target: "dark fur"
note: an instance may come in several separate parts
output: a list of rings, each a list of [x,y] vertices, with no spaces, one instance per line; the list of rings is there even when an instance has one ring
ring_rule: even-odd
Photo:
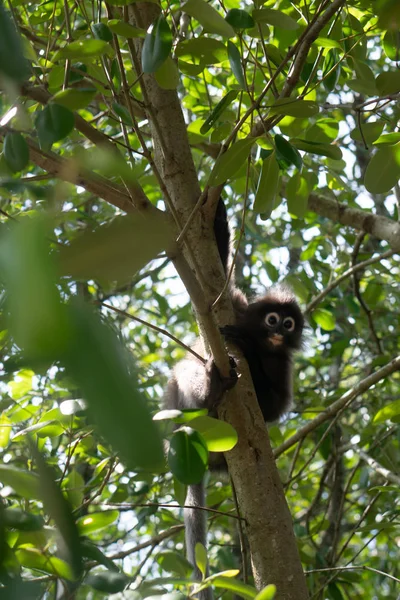
[[[249,365],[257,397],[264,419],[268,422],[276,420],[289,409],[292,397],[292,353],[300,348],[304,321],[301,311],[291,291],[284,287],[271,288],[264,296],[260,296],[249,302],[246,297],[235,285],[231,283],[230,290],[235,316],[235,324],[222,327],[221,332],[227,341],[231,342],[241,350]],[[216,409],[225,392],[235,384],[237,376],[232,364],[230,378],[222,378],[211,357],[205,365],[190,354],[176,365],[166,391],[165,404],[167,408],[187,409],[192,408],[208,408],[212,416],[216,416]],[[195,565],[195,546],[198,541],[206,546],[206,511],[185,508],[186,539],[187,555],[190,562]],[[230,234],[225,205],[220,198],[215,216],[214,230],[221,260],[226,273],[228,269],[230,257]],[[186,503],[193,507],[204,506],[205,498],[203,483],[189,487]],[[210,457],[210,467],[226,468],[226,464],[221,454],[215,461]],[[211,600],[212,592],[208,589],[197,595],[200,600]],[[294,331],[289,331],[283,326],[286,318],[294,319]],[[277,313],[275,325],[267,324],[266,317],[271,313]],[[195,566],[195,580],[201,580],[201,574]],[[201,348],[196,343],[196,350],[201,354]]]

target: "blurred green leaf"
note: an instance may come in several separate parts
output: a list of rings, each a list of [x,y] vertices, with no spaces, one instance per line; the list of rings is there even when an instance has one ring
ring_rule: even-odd
[[[28,78],[30,70],[28,62],[23,55],[21,39],[10,19],[9,14],[5,9],[2,2],[0,4],[0,72],[16,82],[20,82]]]
[[[23,170],[27,165],[29,161],[29,149],[25,138],[19,133],[7,133],[4,139],[3,151],[6,162],[12,171],[17,172]]]
[[[239,51],[234,42],[228,41],[228,56],[230,65],[233,73],[238,82],[239,85],[242,89],[246,89],[246,84],[245,77],[241,60],[241,56]]]
[[[251,28],[255,26],[255,22],[252,16],[246,11],[242,9],[233,8],[228,11],[224,19],[233,27],[238,30]]]
[[[98,531],[107,527],[116,521],[119,517],[119,510],[108,510],[101,512],[93,512],[89,514],[79,518],[76,522],[80,535],[86,536],[96,531]]]
[[[238,92],[235,90],[231,90],[222,98],[214,108],[211,113],[203,124],[200,129],[200,133],[204,135],[208,132],[219,119],[226,108],[236,99]]]
[[[124,590],[130,582],[130,579],[122,573],[117,573],[113,571],[102,571],[100,572],[92,573],[87,576],[85,580],[86,584],[101,592],[111,594],[115,594]]]
[[[45,150],[49,150],[54,142],[58,141],[64,138],[73,130],[75,121],[73,113],[67,108],[55,103],[51,103],[44,107],[42,111],[38,113],[35,122],[35,126],[37,131],[41,146]]]
[[[278,191],[279,181],[279,166],[277,162],[275,152],[273,152],[266,158],[263,161],[253,208],[254,212],[258,213],[262,213],[269,217],[273,209],[276,196]]]
[[[190,426],[201,434],[207,445],[208,451],[221,452],[225,452],[230,450],[237,444],[237,434],[233,427],[229,423],[207,416],[199,416],[190,421]]]
[[[231,145],[227,151],[223,155],[218,158],[210,175],[210,185],[215,186],[225,182],[233,176],[245,162],[250,154],[252,146],[255,142],[255,138],[247,138],[238,141]]]

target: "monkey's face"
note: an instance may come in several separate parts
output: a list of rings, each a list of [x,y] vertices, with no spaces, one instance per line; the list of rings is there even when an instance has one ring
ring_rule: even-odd
[[[287,305],[283,304],[272,306],[264,306],[262,327],[263,337],[269,348],[274,351],[281,352],[290,349],[296,349],[300,348],[304,319],[297,305],[291,303]]]

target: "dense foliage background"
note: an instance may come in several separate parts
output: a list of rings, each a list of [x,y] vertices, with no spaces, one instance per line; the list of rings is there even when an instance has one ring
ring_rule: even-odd
[[[312,599],[395,599],[398,584],[399,394],[399,332],[399,224],[400,133],[398,128],[400,88],[400,13],[397,1],[280,1],[161,2],[129,5],[125,0],[44,2],[13,0],[0,9],[1,156],[0,160],[1,278],[2,282],[0,440],[1,524],[0,579],[8,598],[100,598],[118,591],[121,598],[156,596],[165,589],[167,577],[190,579],[190,568],[184,559],[182,518],[183,488],[163,467],[160,435],[148,412],[157,413],[169,371],[186,351],[164,331],[189,344],[195,339],[196,326],[187,294],[165,251],[173,236],[164,222],[134,215],[129,226],[115,217],[147,203],[161,210],[170,206],[165,176],[158,168],[155,134],[146,117],[142,81],[149,73],[167,93],[177,90],[201,187],[226,183],[224,195],[239,246],[235,272],[242,289],[255,292],[284,279],[290,283],[306,311],[309,325],[305,350],[296,360],[295,407],[283,422],[270,428]],[[211,572],[235,569],[240,561],[231,488],[227,481],[213,475],[208,490]],[[221,579],[219,592],[229,598],[226,581]],[[150,13],[153,30],[145,33]]]

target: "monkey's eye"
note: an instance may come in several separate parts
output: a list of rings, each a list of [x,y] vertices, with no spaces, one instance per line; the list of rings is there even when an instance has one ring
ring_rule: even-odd
[[[293,318],[291,317],[286,317],[283,322],[283,326],[288,332],[292,332],[295,328],[295,322]]]
[[[279,314],[274,312],[267,314],[267,315],[265,320],[267,325],[271,327],[273,327],[278,324],[278,323],[280,319]]]

